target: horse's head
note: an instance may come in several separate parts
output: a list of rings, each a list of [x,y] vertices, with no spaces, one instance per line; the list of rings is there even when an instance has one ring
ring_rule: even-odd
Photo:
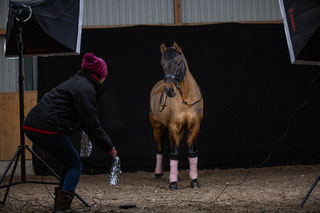
[[[166,90],[168,96],[173,98],[176,94],[176,90],[179,85],[182,81],[184,77],[186,70],[186,65],[184,56],[181,49],[176,42],[174,42],[172,47],[168,47],[168,48],[163,44],[161,44],[160,48],[161,54],[162,52],[161,60],[161,64],[163,69],[164,75],[165,90]]]

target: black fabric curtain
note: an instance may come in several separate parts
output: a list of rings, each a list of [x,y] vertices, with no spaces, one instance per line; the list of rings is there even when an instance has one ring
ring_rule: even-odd
[[[204,100],[204,116],[198,140],[200,149],[199,160],[199,169],[242,167],[249,167],[265,160],[274,148],[272,156],[263,166],[319,162],[320,158],[319,93],[320,79],[316,77],[320,70],[318,66],[291,65],[283,25],[279,24],[244,24],[228,23],[214,25],[169,27],[165,26],[140,26],[120,28],[92,29],[83,29],[81,56],[63,56],[42,58],[38,58],[39,83],[39,99],[48,91],[72,75],[79,69],[84,53],[91,52],[105,59],[108,67],[109,74],[105,83],[106,91],[99,101],[99,113],[103,127],[110,136],[119,153],[123,171],[133,171],[140,170],[153,171],[155,163],[155,144],[151,127],[148,120],[150,91],[154,84],[163,78],[160,62],[160,44],[172,45],[175,40],[181,47],[189,64],[190,70],[200,86]],[[92,157],[83,158],[84,173],[91,174],[109,171],[112,159],[95,145]],[[188,168],[186,143],[184,138],[181,147],[180,168]],[[34,159],[34,167],[37,174],[47,173],[40,163]],[[80,136],[79,132],[74,132],[71,137],[75,146],[79,148]],[[46,160],[55,168],[59,168],[58,164],[52,160],[50,156],[45,155]],[[165,154],[168,154],[168,139],[166,138],[164,145]],[[305,105],[293,114],[294,110],[305,103]],[[285,137],[279,141],[286,131],[290,127]],[[43,155],[38,148],[34,147],[37,152]],[[164,162],[168,170],[168,161]]]

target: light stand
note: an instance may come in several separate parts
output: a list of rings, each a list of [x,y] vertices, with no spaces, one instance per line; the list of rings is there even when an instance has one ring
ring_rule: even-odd
[[[307,193],[304,198],[299,207],[302,208],[304,204],[307,200],[313,189],[316,185],[320,178],[320,172],[310,188],[309,189]]]
[[[278,0],[283,21],[284,30],[287,40],[288,47],[291,63],[295,64],[312,65],[320,65],[320,55],[318,54],[320,46],[320,1],[318,0],[298,1],[300,0]],[[320,172],[305,196],[299,207],[302,208],[304,204],[308,198],[320,178]]]
[[[59,180],[61,179],[51,167],[43,160],[27,145],[25,145],[25,140],[23,128],[24,114],[24,83],[23,60],[23,52],[24,48],[23,39],[23,23],[27,21],[31,17],[32,11],[30,7],[26,5],[22,4],[21,5],[13,7],[12,8],[16,18],[18,28],[17,37],[17,43],[19,59],[19,96],[20,130],[20,145],[15,153],[11,159],[0,179],[0,185],[14,162],[13,169],[10,176],[9,181],[7,185],[0,186],[0,189],[6,188],[6,192],[2,201],[0,201],[0,205],[4,205],[5,203],[11,186],[21,184],[31,183],[36,184],[49,184],[58,185],[58,183],[47,182],[29,181],[26,178],[26,172],[25,149],[26,149],[35,157],[43,163],[45,167],[49,169],[52,174]],[[16,169],[18,162],[21,156],[21,180],[16,182],[12,182]],[[83,200],[79,195],[75,193],[75,195],[82,203],[88,207],[91,206]]]

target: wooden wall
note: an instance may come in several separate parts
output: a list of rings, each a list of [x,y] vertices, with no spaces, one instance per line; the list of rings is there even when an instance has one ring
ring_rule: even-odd
[[[19,116],[19,97],[18,92],[14,93],[0,93],[0,160],[10,160],[20,144]],[[29,112],[32,107],[37,103],[37,91],[28,91],[24,93],[25,97],[25,116]],[[26,150],[26,159],[31,159],[31,154]],[[31,147],[31,142],[26,138],[26,144]]]

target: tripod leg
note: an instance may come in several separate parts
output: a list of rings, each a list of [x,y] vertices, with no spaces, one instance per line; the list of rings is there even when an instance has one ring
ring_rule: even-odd
[[[41,159],[39,155],[38,155],[26,145],[25,148],[34,156],[39,159],[42,163],[43,164],[47,167],[54,176],[59,180],[60,180],[60,178],[58,174],[51,168],[49,166],[45,161]]]
[[[0,180],[0,184],[1,184],[7,173],[12,165],[12,164],[17,156],[19,156],[21,149],[21,147],[19,147],[13,156],[4,172],[2,175]]]
[[[310,188],[309,189],[302,202],[299,207],[302,208],[304,204],[308,198],[312,191],[315,186],[320,178],[320,172]]]
[[[84,200],[76,193],[74,191],[74,195],[87,207],[91,207],[92,205],[91,206]]]
[[[11,185],[16,169],[19,159],[21,153],[21,149],[19,146],[19,150],[17,154],[13,169],[8,183],[6,191],[4,197],[3,202],[2,200],[1,204],[5,204],[5,202],[7,198]]]

